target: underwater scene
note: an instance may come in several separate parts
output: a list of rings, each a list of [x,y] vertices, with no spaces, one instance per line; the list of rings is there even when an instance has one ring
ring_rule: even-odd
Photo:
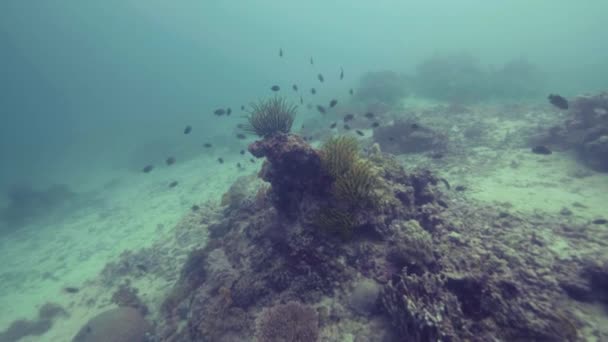
[[[225,342],[608,341],[608,1],[480,0],[276,1],[162,0],[46,1],[2,0],[0,12],[0,342]]]

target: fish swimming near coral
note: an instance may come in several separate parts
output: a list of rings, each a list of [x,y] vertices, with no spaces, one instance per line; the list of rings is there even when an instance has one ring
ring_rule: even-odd
[[[346,130],[350,130],[351,128],[348,124],[344,124],[343,128]]]
[[[364,114],[365,117],[369,119],[373,119],[374,118],[374,114],[372,112],[368,112]]]
[[[218,163],[223,164],[224,162],[223,158],[219,157],[220,158],[217,158]]]
[[[149,165],[145,166],[142,170],[142,172],[147,173],[151,172],[153,170],[154,166],[152,165]]]
[[[304,102],[302,97],[300,97],[300,104],[303,104]]]
[[[226,114],[227,116],[231,115],[232,111],[230,107],[226,109]]]
[[[298,86],[295,84],[293,84],[292,87],[293,90],[297,92],[298,90]]]
[[[318,75],[318,79],[320,82],[324,82],[324,78],[322,74],[320,72]]]
[[[178,185],[178,182],[176,181],[172,181],[169,185],[168,184],[169,188],[173,188]]]
[[[552,151],[547,147],[543,145],[539,145],[532,148],[532,152],[536,154],[544,155],[548,155],[552,154]]]
[[[246,135],[241,133],[238,133],[236,136],[237,138],[241,140],[246,139]]]
[[[315,95],[316,93],[316,89],[315,88],[311,88],[311,94]]]
[[[221,116],[225,114],[226,113],[225,109],[221,108],[214,110],[214,114],[218,116]]]
[[[192,127],[188,125],[188,126],[185,127],[183,132],[184,134],[188,134],[192,131]]]
[[[378,122],[373,122],[371,126],[372,128],[376,128],[380,126],[380,123]]]
[[[245,154],[245,150],[240,150],[240,154],[243,155]]]
[[[349,94],[352,95],[354,94],[354,90],[352,89],[353,88],[349,89]]]
[[[336,99],[332,99],[329,104],[330,109],[331,108],[335,107],[338,102]]]
[[[340,80],[343,80],[344,76],[344,72],[342,68],[341,69],[340,76]]]
[[[330,125],[330,129],[334,129],[337,125],[337,122],[335,122]]]
[[[205,143],[202,145],[206,148],[211,148],[212,146],[212,144],[210,143]]]
[[[174,164],[176,160],[174,157],[168,157],[166,160],[166,164],[169,165],[169,166]]]
[[[364,136],[364,133],[362,131],[358,130],[356,130],[356,133],[361,136]]]
[[[568,101],[563,97],[559,95],[555,94],[550,94],[548,97],[549,102],[556,107],[564,110],[569,108]]]
[[[281,88],[277,85],[273,85],[270,89],[275,92],[279,91],[280,89]]]
[[[343,119],[344,122],[346,122],[350,121],[354,119],[354,115],[352,114],[346,114]]]
[[[326,112],[325,106],[324,108],[322,105],[317,105],[316,107],[318,111],[322,114],[325,114]]]
[[[283,57],[283,51],[281,47],[279,50],[279,57]]]
[[[314,65],[314,61],[312,57],[310,57],[310,64],[313,65]]]

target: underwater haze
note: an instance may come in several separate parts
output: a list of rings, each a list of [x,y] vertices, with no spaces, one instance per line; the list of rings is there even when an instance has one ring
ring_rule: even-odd
[[[375,341],[429,340],[606,340],[608,264],[606,201],[608,197],[608,86],[607,1],[492,0],[429,1],[391,0],[366,1],[72,0],[38,1],[3,0],[0,4],[0,260],[0,341],[102,341],[82,325],[132,341],[179,341],[297,340],[293,332],[270,331],[289,322],[274,322],[288,311],[302,321],[304,340],[348,341],[383,336]],[[499,303],[535,302],[544,309],[516,319],[559,312],[558,316],[512,327],[497,317],[510,311],[471,293],[486,286]],[[460,314],[435,322],[431,333],[415,330],[421,324],[398,298],[406,291],[426,313],[438,315],[441,304]],[[518,275],[484,281],[485,266],[443,261],[488,258],[497,269],[512,267]],[[434,308],[413,289],[425,273],[425,281],[445,274],[446,283],[418,286],[438,289]],[[298,232],[297,238],[256,229],[257,235],[243,232],[253,223]],[[138,310],[107,313],[117,321],[133,319],[139,328],[117,327],[96,315],[127,308]],[[354,163],[329,170],[327,156],[349,150],[335,163]],[[425,183],[407,196],[433,195],[417,200],[396,192]],[[423,217],[424,205],[436,207],[433,218]],[[222,324],[199,317],[233,317]],[[334,260],[348,263],[336,277]],[[275,122],[257,115],[275,110]],[[361,182],[342,185],[341,175]],[[295,255],[311,265],[291,264]],[[552,255],[533,265],[534,255]],[[517,245],[532,244],[520,256]],[[195,265],[208,265],[197,275]]]

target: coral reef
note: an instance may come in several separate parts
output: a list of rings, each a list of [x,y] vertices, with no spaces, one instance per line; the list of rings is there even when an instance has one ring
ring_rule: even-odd
[[[394,154],[416,153],[428,151],[444,151],[447,145],[447,138],[443,135],[434,131],[431,129],[413,121],[405,121],[401,120],[396,122],[391,125],[374,129],[373,137],[374,141],[378,143],[383,151]]]
[[[567,119],[562,124],[554,126],[531,138],[530,142],[532,146],[542,144],[558,149],[572,149],[583,162],[592,169],[603,172],[608,172],[608,92],[604,92],[596,95],[590,95],[580,96],[571,101]]]
[[[281,304],[268,308],[263,311],[258,319],[256,330],[256,337],[258,342],[278,342],[282,341],[301,342],[314,342],[318,340],[319,332],[317,312],[312,308],[295,301],[291,301],[285,304]]]
[[[80,330],[72,340],[74,342],[103,342],[107,341],[122,342],[145,342],[148,335],[151,331],[150,327],[138,310],[128,307],[121,307],[105,311],[90,319]]]
[[[57,317],[67,317],[68,313],[59,305],[52,303],[47,303],[39,308],[37,319],[33,320],[23,319],[19,319],[15,321],[5,330],[0,332],[0,342],[15,342],[26,336],[39,336],[50,330],[54,322]]]

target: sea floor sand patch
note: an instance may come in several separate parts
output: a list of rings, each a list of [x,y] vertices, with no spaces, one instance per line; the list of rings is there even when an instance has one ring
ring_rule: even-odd
[[[221,196],[238,176],[254,172],[260,164],[244,164],[239,170],[229,158],[221,166],[213,157],[194,160],[147,174],[126,174],[98,191],[102,205],[98,207],[86,207],[53,225],[30,225],[5,237],[1,243],[0,256],[4,261],[0,267],[0,276],[3,280],[0,289],[0,331],[16,319],[34,317],[38,307],[49,301],[68,307],[74,296],[61,290],[66,286],[82,287],[87,279],[95,278],[106,264],[116,258],[125,250],[136,250],[150,245],[155,241],[164,238],[190,209],[192,205],[210,201],[219,202]],[[75,334],[77,329],[69,323],[76,317],[77,325],[82,323],[80,317],[90,316],[90,309],[71,306],[71,318],[57,324]],[[35,341],[56,341],[57,333],[49,333],[44,336],[36,336]],[[180,183],[172,189],[167,184],[176,179]]]

